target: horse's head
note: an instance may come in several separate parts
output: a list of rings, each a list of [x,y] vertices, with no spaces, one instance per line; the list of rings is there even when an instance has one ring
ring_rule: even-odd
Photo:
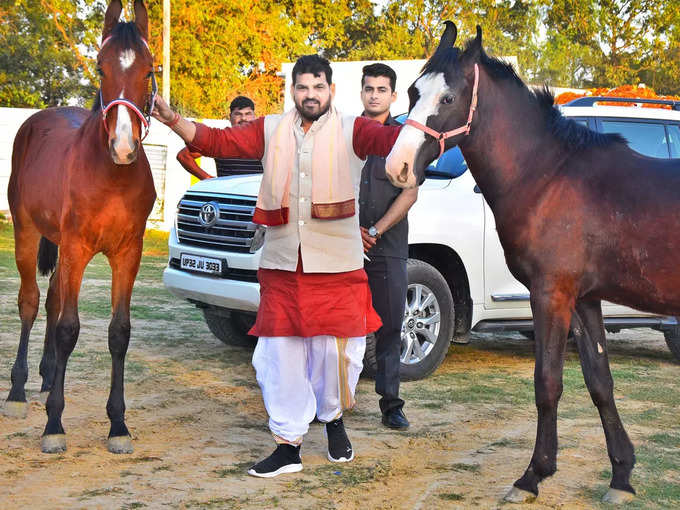
[[[425,65],[421,74],[408,90],[410,102],[408,118],[398,137],[392,150],[386,161],[387,174],[393,184],[399,187],[415,187],[422,179],[426,167],[446,150],[460,143],[469,132],[476,106],[477,87],[479,78],[479,68],[477,63],[482,50],[481,41],[481,28],[477,26],[477,35],[464,52],[453,47],[458,31],[452,22],[446,21],[446,27],[437,49]]]
[[[153,73],[153,57],[147,44],[148,34],[148,16],[143,0],[135,0],[134,9],[136,19],[132,22],[119,22],[122,5],[120,0],[111,0],[106,12],[101,48],[97,58],[97,67],[101,80],[99,100],[110,153],[115,164],[129,164],[135,161],[144,135],[143,131],[148,130],[149,116],[156,90],[155,79]]]

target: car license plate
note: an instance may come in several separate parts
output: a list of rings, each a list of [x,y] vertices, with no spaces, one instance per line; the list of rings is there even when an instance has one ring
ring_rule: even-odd
[[[181,269],[202,272],[212,274],[222,274],[222,260],[190,254],[182,253],[181,256]]]

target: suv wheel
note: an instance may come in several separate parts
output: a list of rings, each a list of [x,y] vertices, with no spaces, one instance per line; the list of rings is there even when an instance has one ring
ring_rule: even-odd
[[[446,355],[452,337],[454,324],[454,305],[451,291],[446,281],[436,268],[425,262],[410,258],[407,263],[408,287],[404,320],[402,326],[400,379],[404,381],[423,379],[432,373],[441,363]],[[375,377],[377,366],[375,347],[375,335],[371,334],[366,338],[366,349],[363,374],[371,378]]]
[[[668,347],[671,352],[677,361],[680,361],[680,326],[677,326],[664,330],[664,337],[666,341]]]
[[[204,317],[211,332],[221,341],[227,345],[254,348],[258,337],[248,335],[248,332],[253,325],[255,320],[254,315],[217,308],[203,308]]]

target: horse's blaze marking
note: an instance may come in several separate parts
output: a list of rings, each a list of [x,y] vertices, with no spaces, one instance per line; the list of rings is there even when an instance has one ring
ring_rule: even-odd
[[[135,51],[131,49],[126,49],[121,53],[119,58],[122,70],[126,70],[132,66],[135,61],[136,55]]]
[[[428,117],[438,115],[440,106],[439,99],[444,92],[448,91],[448,87],[445,80],[443,73],[432,73],[421,77],[415,82],[415,86],[419,93],[419,98],[407,117],[424,125],[426,125]],[[425,141],[425,133],[415,127],[406,125],[402,129],[400,135],[401,141],[414,149],[413,155],[419,149],[421,144]]]
[[[132,139],[132,124],[128,109],[125,105],[117,105],[117,113],[116,128],[115,132],[118,143]],[[120,99],[124,99],[124,88],[119,97]]]
[[[419,98],[407,117],[425,125],[429,117],[438,114],[441,94],[447,92],[448,88],[443,73],[430,73],[419,78],[414,85],[419,92]],[[401,130],[390,156],[398,161],[403,162],[403,166],[397,178],[400,183],[406,183],[408,179],[409,169],[414,167],[416,154],[425,140],[425,132],[408,125],[404,125]]]
[[[603,354],[604,351],[600,343],[598,341],[597,345],[597,349],[599,354]]]

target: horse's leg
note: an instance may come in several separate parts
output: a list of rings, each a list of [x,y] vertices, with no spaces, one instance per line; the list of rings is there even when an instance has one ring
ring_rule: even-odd
[[[53,386],[46,401],[46,408],[48,419],[41,442],[41,448],[44,453],[54,453],[66,451],[66,439],[61,420],[64,407],[64,381],[67,362],[70,355],[75,347],[79,333],[78,298],[83,275],[86,266],[93,254],[87,249],[79,239],[63,239],[60,246],[61,252],[57,272],[59,287],[60,315],[56,323],[55,332],[55,340],[56,362]]]
[[[620,419],[613,396],[613,381],[610,370],[607,352],[606,337],[604,328],[600,301],[580,301],[575,305],[578,315],[574,315],[574,330],[580,357],[583,375],[592,399],[601,417],[613,473],[610,489],[605,498],[606,502],[620,503],[632,499],[635,492],[630,483],[629,478],[635,462],[634,449]]]
[[[59,293],[59,284],[56,270],[50,278],[45,307],[47,316],[47,320],[43,354],[39,368],[39,372],[42,378],[42,384],[40,392],[40,399],[44,404],[53,385],[56,365],[56,326],[59,315],[59,308],[60,304]]]
[[[108,441],[108,450],[113,453],[132,453],[133,449],[129,431],[125,423],[124,380],[124,363],[130,337],[130,301],[135,278],[139,269],[142,247],[141,239],[133,242],[133,245],[109,258],[112,269],[112,317],[109,328],[109,348],[112,359],[112,372],[110,394],[107,404],[107,413],[111,423]]]
[[[21,281],[18,297],[18,305],[21,322],[21,329],[19,345],[15,362],[11,372],[11,388],[3,410],[4,414],[8,416],[23,418],[27,416],[28,406],[25,393],[25,386],[28,376],[27,354],[30,333],[38,310],[40,292],[36,280],[37,257],[40,234],[33,226],[22,227],[20,222],[16,220],[14,233],[15,237],[15,258]]]
[[[562,377],[565,348],[574,302],[573,293],[553,285],[531,289],[531,304],[534,321],[536,362],[534,375],[535,397],[538,414],[537,434],[534,451],[529,465],[523,476],[516,482],[504,499],[513,502],[525,502],[533,500],[538,494],[538,484],[545,478],[552,475],[556,470],[557,440],[557,405],[563,389]]]

